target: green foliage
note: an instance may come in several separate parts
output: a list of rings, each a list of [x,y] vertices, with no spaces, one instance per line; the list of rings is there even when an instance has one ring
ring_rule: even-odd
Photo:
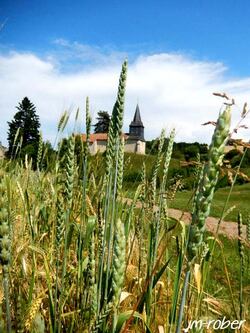
[[[54,169],[56,160],[56,152],[49,141],[44,141],[43,144],[42,156],[40,168],[42,170],[52,171]]]
[[[200,154],[201,158],[201,160],[205,160],[207,158],[208,148],[207,144],[203,144],[196,142],[192,143],[180,142],[174,142],[173,149],[173,153],[172,157],[177,159],[182,160],[186,159],[187,161],[195,159],[198,153]],[[146,141],[146,153],[149,154],[155,155],[157,154],[158,146],[158,139],[150,141]],[[166,137],[163,148],[165,150],[168,144],[169,139],[167,138]]]
[[[98,114],[97,118],[97,122],[98,123],[94,124],[94,133],[107,133],[109,128],[110,118],[110,116],[108,112],[106,111],[99,111]]]
[[[190,161],[191,159],[195,159],[197,155],[200,151],[198,146],[196,145],[191,145],[187,147],[186,146],[184,153],[184,154],[186,161]]]
[[[20,149],[19,156],[22,158],[27,154],[35,160],[36,160],[37,151],[39,140],[39,132],[40,124],[38,115],[36,113],[36,109],[33,103],[26,97],[19,103],[20,104],[16,107],[18,111],[14,116],[13,120],[10,122],[8,122],[9,127],[8,134],[8,145],[9,143],[8,152],[8,157],[16,157],[15,153],[16,154],[18,146],[18,142],[22,144]],[[18,132],[18,138],[15,137]]]
[[[124,177],[124,182],[127,183],[138,183],[140,179],[141,173],[142,172],[137,171],[133,171],[129,173],[127,173]]]
[[[222,235],[218,235],[219,242],[215,246],[215,250],[213,256],[211,259],[211,270],[209,274],[208,282],[208,286],[212,293],[216,293],[217,297],[222,298],[228,293],[227,287],[228,288],[226,276],[224,270],[222,263],[222,252],[225,257],[225,260],[228,266],[229,272],[229,277],[231,281],[233,291],[234,290],[239,290],[240,286],[240,279],[238,278],[240,270],[240,263],[238,249],[238,244],[237,240],[231,239]],[[210,238],[208,242],[210,246],[213,240],[213,235],[207,234]],[[246,275],[246,285],[249,285],[250,281],[250,275]]]
[[[80,166],[83,161],[83,157],[84,145],[86,145],[86,143],[84,143],[81,137],[81,135],[74,135],[75,138],[74,155],[75,158],[78,166]],[[65,166],[66,160],[66,156],[68,148],[70,138],[63,138],[59,144],[58,148],[61,165],[62,167]]]

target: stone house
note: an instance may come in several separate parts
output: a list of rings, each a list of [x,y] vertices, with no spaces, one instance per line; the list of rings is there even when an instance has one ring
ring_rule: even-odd
[[[137,104],[133,120],[130,124],[129,129],[129,133],[124,133],[123,136],[125,143],[124,148],[125,152],[128,152],[140,154],[145,154],[146,143],[144,137],[144,127],[141,119],[140,110],[138,104]],[[107,143],[107,137],[108,137],[107,133],[95,133],[90,135],[90,142],[89,140],[90,147],[90,151],[91,155],[95,155],[98,152],[102,153],[105,152]],[[82,137],[83,141],[86,141],[86,134],[83,134]]]

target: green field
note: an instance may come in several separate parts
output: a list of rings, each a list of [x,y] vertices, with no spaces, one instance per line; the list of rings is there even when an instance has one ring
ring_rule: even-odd
[[[236,221],[238,213],[240,211],[245,219],[250,212],[249,206],[250,196],[250,183],[240,185],[235,185],[230,196],[227,207],[226,206],[226,211],[235,205],[235,208],[226,216],[225,220],[232,221]],[[229,193],[231,188],[227,187],[216,190],[214,198],[212,204],[210,215],[214,217],[221,217],[222,212]],[[177,192],[175,199],[171,202],[170,207],[173,208],[180,209],[184,211],[190,211],[192,203],[192,195],[193,195],[192,191],[183,191],[181,192]]]
[[[43,141],[39,139],[35,161],[26,154],[24,158],[0,160],[0,332],[61,333],[125,333],[132,332],[153,333],[157,332],[180,333],[190,318],[240,320],[249,320],[250,316],[250,222],[244,239],[243,229],[240,218],[238,224],[239,240],[231,240],[222,236],[215,237],[206,230],[205,217],[209,215],[211,201],[213,200],[211,215],[220,216],[230,188],[221,188],[215,193],[217,176],[221,171],[225,143],[229,137],[231,110],[229,106],[219,115],[205,165],[200,176],[200,163],[181,165],[182,158],[176,159],[172,158],[175,130],[171,131],[168,144],[164,149],[165,135],[162,131],[156,155],[124,154],[122,127],[127,61],[122,67],[117,96],[109,129],[106,153],[90,157],[89,142],[78,144],[75,133],[71,134],[65,142],[58,145],[59,149],[50,156]],[[248,211],[249,184],[234,186],[227,208],[237,205],[235,209],[227,218],[234,220],[239,209],[245,218]],[[187,225],[179,219],[169,218],[168,206],[190,211],[193,192],[186,190],[193,188],[197,175],[200,180],[191,223]],[[66,111],[60,119],[57,129],[60,138],[70,116]],[[88,103],[86,103],[86,136],[90,138],[91,120]],[[221,175],[219,187],[228,183]],[[249,332],[249,326],[247,322],[243,332]],[[16,149],[22,145],[19,141]]]
[[[156,160],[156,156],[152,155],[145,155],[125,154],[125,164],[128,163],[124,175],[124,188],[126,196],[132,198],[137,187],[140,182],[140,176],[143,163],[145,163],[148,177],[151,175],[154,164]],[[245,219],[250,212],[249,208],[250,194],[250,183],[239,185],[234,185],[228,203],[226,207],[226,211],[235,206],[235,208],[227,214],[225,220],[232,221],[237,221],[237,217],[239,210]],[[177,191],[175,198],[169,203],[169,207],[186,211],[190,211],[192,206],[192,201],[193,191],[189,190]],[[230,187],[228,186],[216,190],[211,209],[210,215],[214,217],[221,217],[225,203],[230,191]],[[176,159],[172,159],[170,165],[169,173],[171,178],[173,171],[180,169],[180,160]],[[249,169],[244,169],[244,173],[249,174]],[[162,167],[158,172],[162,175]],[[186,180],[184,177],[183,181],[185,185]]]

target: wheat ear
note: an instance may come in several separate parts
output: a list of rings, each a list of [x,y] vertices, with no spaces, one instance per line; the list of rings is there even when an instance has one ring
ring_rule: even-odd
[[[204,167],[200,182],[198,186],[198,190],[195,197],[194,207],[192,215],[192,220],[190,228],[188,250],[189,262],[197,255],[199,247],[202,243],[203,239],[203,235],[205,228],[205,221],[210,212],[211,203],[213,198],[216,184],[218,179],[219,171],[224,155],[225,146],[229,136],[231,117],[231,110],[228,106],[223,113],[219,115],[219,116],[209,149],[208,158],[208,163]]]

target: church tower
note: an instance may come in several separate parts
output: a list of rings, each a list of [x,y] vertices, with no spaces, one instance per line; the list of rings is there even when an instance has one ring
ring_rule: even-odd
[[[137,104],[134,116],[134,118],[129,127],[129,136],[134,138],[138,140],[145,141],[144,136],[144,127],[141,118],[140,114],[140,110],[138,104]]]

